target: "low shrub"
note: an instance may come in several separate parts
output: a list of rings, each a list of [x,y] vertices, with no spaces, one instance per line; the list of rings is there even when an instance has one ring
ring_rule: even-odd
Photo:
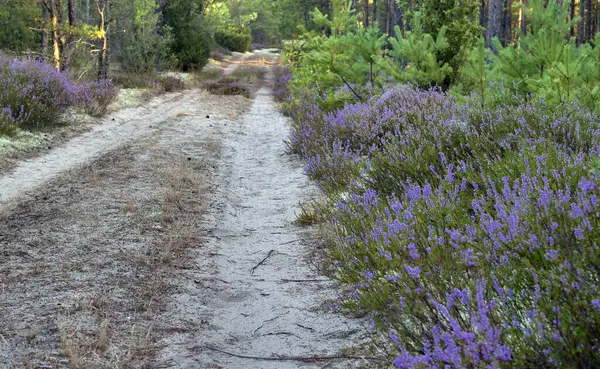
[[[243,83],[254,83],[263,80],[268,70],[265,67],[252,65],[242,65],[237,68],[229,75],[231,78]]]
[[[79,84],[78,89],[79,90],[77,103],[89,115],[98,117],[104,115],[107,111],[109,105],[117,99],[119,92],[119,87],[109,80],[100,80],[102,81],[84,82]]]
[[[155,89],[160,88],[160,84],[157,82],[155,77],[151,75],[138,74],[128,73],[117,73],[112,76],[113,82],[118,85],[122,88],[128,89],[132,88],[139,89]]]
[[[282,103],[286,103],[291,101],[291,94],[289,86],[291,79],[292,81],[293,76],[291,72],[287,66],[278,66],[274,68],[274,77],[273,95],[276,102]]]
[[[291,146],[307,160],[306,170],[329,198],[329,203],[321,207],[317,218],[326,220],[323,226],[330,248],[328,257],[335,276],[351,288],[343,303],[352,308],[369,312],[377,329],[389,335],[396,368],[470,367],[561,368],[590,368],[600,366],[600,262],[598,202],[600,177],[588,168],[595,167],[600,150],[600,118],[575,104],[561,104],[551,109],[541,100],[516,98],[491,107],[481,107],[476,97],[461,106],[439,90],[422,91],[404,87],[365,102],[352,104],[331,112],[320,110],[318,96],[292,104],[293,129]]]
[[[61,122],[61,116],[65,109],[72,105],[76,99],[76,88],[69,78],[57,71],[49,65],[35,60],[12,59],[0,54],[0,133],[8,133],[19,127],[41,127],[55,125]]]
[[[214,37],[217,44],[222,47],[231,51],[239,52],[243,53],[249,51],[250,47],[251,40],[251,36],[248,30],[244,29],[239,29],[231,29],[219,31],[215,32]]]
[[[216,61],[218,61],[220,62],[225,60],[226,55],[220,50],[212,50],[210,54],[210,58]]]
[[[166,92],[171,92],[183,90],[185,86],[184,80],[178,77],[174,76],[162,76],[157,79],[158,83],[162,86],[162,89]]]
[[[240,84],[237,80],[225,77],[218,80],[205,83],[203,86],[206,90],[212,94],[217,95],[238,95],[243,96],[247,98],[251,98],[252,96],[250,89],[246,85]]]

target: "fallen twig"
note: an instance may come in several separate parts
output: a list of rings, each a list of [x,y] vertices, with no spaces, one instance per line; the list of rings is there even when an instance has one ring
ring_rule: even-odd
[[[275,250],[270,250],[266,257],[264,259],[251,269],[250,273],[253,274],[255,270],[267,260]]]
[[[327,279],[282,279],[281,278],[280,283],[304,282],[329,282],[329,280]]]
[[[286,245],[297,242],[301,241],[301,239],[297,239],[290,241],[280,244],[281,246]]]
[[[282,331],[280,332],[271,332],[260,335],[263,336],[271,336],[284,335],[293,336],[301,339],[301,337],[291,332]]]
[[[297,326],[308,330],[313,332],[316,330],[313,328],[309,327],[296,323]]]
[[[328,361],[345,359],[350,360],[374,360],[378,359],[374,357],[358,356],[335,355],[329,356],[291,356],[274,354],[274,356],[267,357],[239,354],[231,352],[210,346],[195,346],[186,349],[192,351],[200,349],[205,349],[222,353],[231,356],[246,359],[269,361],[289,361],[312,362]],[[191,354],[186,357],[194,356],[196,354]]]
[[[283,314],[267,320],[262,321],[260,325],[251,332],[251,335],[254,336],[254,335],[259,329],[263,327],[264,323],[275,320],[276,319],[280,317],[289,313],[289,311]]]

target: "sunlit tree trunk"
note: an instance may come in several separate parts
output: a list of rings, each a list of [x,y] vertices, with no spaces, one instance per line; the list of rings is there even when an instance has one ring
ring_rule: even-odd
[[[575,0],[571,0],[570,3],[570,20],[572,21],[575,17]],[[572,25],[570,29],[570,35],[572,38],[575,34],[574,25]]]
[[[110,0],[105,0],[103,6],[101,8],[98,0],[97,0],[97,10],[100,17],[99,30],[100,37],[100,41],[98,59],[98,68],[97,79],[100,80],[104,79],[108,79],[109,73],[109,42],[107,18],[108,16],[110,4]]]
[[[528,34],[527,33],[527,26],[525,14],[523,8],[521,8],[527,6],[527,0],[521,0],[522,7],[521,6],[519,12],[519,27],[520,27],[523,34],[524,35]]]
[[[54,0],[50,0],[48,6],[49,13],[51,26],[52,30],[52,35],[53,63],[56,69],[60,71],[60,64],[61,58],[59,42],[58,17],[56,4]]]

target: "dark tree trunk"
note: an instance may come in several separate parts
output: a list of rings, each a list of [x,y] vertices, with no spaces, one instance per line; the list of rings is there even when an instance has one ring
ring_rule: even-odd
[[[503,14],[503,41],[504,47],[512,42],[512,0],[505,0],[505,8]]]
[[[500,26],[502,15],[502,0],[488,0],[488,19],[486,31],[486,45],[491,48],[494,46],[492,42],[493,38],[499,36],[500,30]]]
[[[372,18],[373,22],[371,23],[375,26],[376,25],[378,20],[377,15],[377,0],[373,0],[373,14]],[[592,0],[588,0],[590,1]],[[591,2],[590,3],[591,5]]]
[[[587,0],[586,2],[587,6],[586,23],[586,41],[590,41],[593,37],[592,32],[592,0]]]
[[[74,0],[68,0],[67,6],[68,8],[68,20],[71,30],[63,45],[62,60],[61,71],[69,71],[71,63],[71,59],[76,47],[76,38],[74,34],[72,29],[76,26],[76,14],[75,9]]]
[[[74,0],[68,0],[68,18],[69,24],[71,27],[75,27],[76,25],[76,15],[74,3]]]
[[[480,6],[479,19],[480,26],[485,29],[486,27],[486,5],[485,0],[481,0]]]
[[[369,26],[369,9],[368,0],[364,0],[363,4],[364,22],[364,26],[367,27]]]

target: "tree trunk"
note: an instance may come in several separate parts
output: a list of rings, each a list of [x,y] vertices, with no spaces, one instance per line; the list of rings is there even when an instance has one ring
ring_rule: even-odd
[[[592,0],[587,0],[586,2],[587,6],[586,23],[586,41],[590,41],[593,37],[592,32]]]
[[[594,33],[600,32],[600,4],[597,4],[596,7],[596,18],[595,27],[595,31]],[[598,47],[598,45],[595,46]]]
[[[504,7],[502,13],[501,41],[504,46],[508,45],[512,40],[511,33],[512,35],[512,25],[511,27],[512,19],[511,13],[512,9],[512,0],[504,0]]]
[[[575,0],[571,0],[570,3],[570,20],[572,21],[575,17]],[[572,37],[575,35],[575,31],[574,26],[573,24],[570,29],[570,37]]]
[[[49,10],[50,21],[52,29],[52,38],[53,58],[53,62],[55,69],[60,70],[60,66],[61,58],[59,41],[58,18],[56,4],[54,0],[49,0],[48,10]]]
[[[363,20],[365,28],[369,26],[369,11],[368,0],[364,0],[363,10],[364,16],[364,20]]]
[[[373,0],[373,14],[372,18],[373,22],[371,23],[375,26],[376,25],[378,20],[377,15],[377,0]],[[590,1],[592,0],[588,0]],[[591,2],[590,3],[591,5]]]
[[[486,31],[486,45],[491,48],[493,48],[493,44],[492,42],[493,38],[499,36],[500,30],[500,25],[502,14],[502,0],[488,0],[488,19]]]
[[[480,6],[479,19],[480,26],[485,29],[486,27],[486,5],[485,0],[481,0]]]
[[[110,2],[109,0],[105,0],[104,5],[101,9],[97,2],[97,7],[98,13],[100,17],[99,30],[102,37],[101,37],[99,45],[98,66],[97,79],[100,80],[104,79],[108,79],[109,73],[109,62],[108,47],[109,43],[108,32],[108,26],[106,20],[108,14]]]
[[[41,5],[43,23],[41,35],[41,51],[42,59],[45,60],[48,55],[48,48],[49,40],[48,25],[49,19],[47,6],[44,2],[40,2],[40,7]]]
[[[519,13],[519,25],[521,29],[523,35],[526,35],[527,33],[527,27],[525,14],[523,8],[520,8]],[[526,7],[527,5],[527,0],[521,0],[521,4]]]
[[[72,56],[75,50],[76,44],[76,38],[73,33],[73,29],[76,25],[76,14],[75,9],[74,0],[68,0],[67,4],[68,10],[68,21],[70,28],[69,34],[64,41],[63,48],[62,56],[62,60],[61,71],[67,71],[70,69],[71,61]]]
[[[577,44],[580,44],[584,42],[584,32],[585,12],[585,2],[584,0],[580,0],[580,14],[579,12],[580,17],[580,21],[578,27],[578,35]]]

